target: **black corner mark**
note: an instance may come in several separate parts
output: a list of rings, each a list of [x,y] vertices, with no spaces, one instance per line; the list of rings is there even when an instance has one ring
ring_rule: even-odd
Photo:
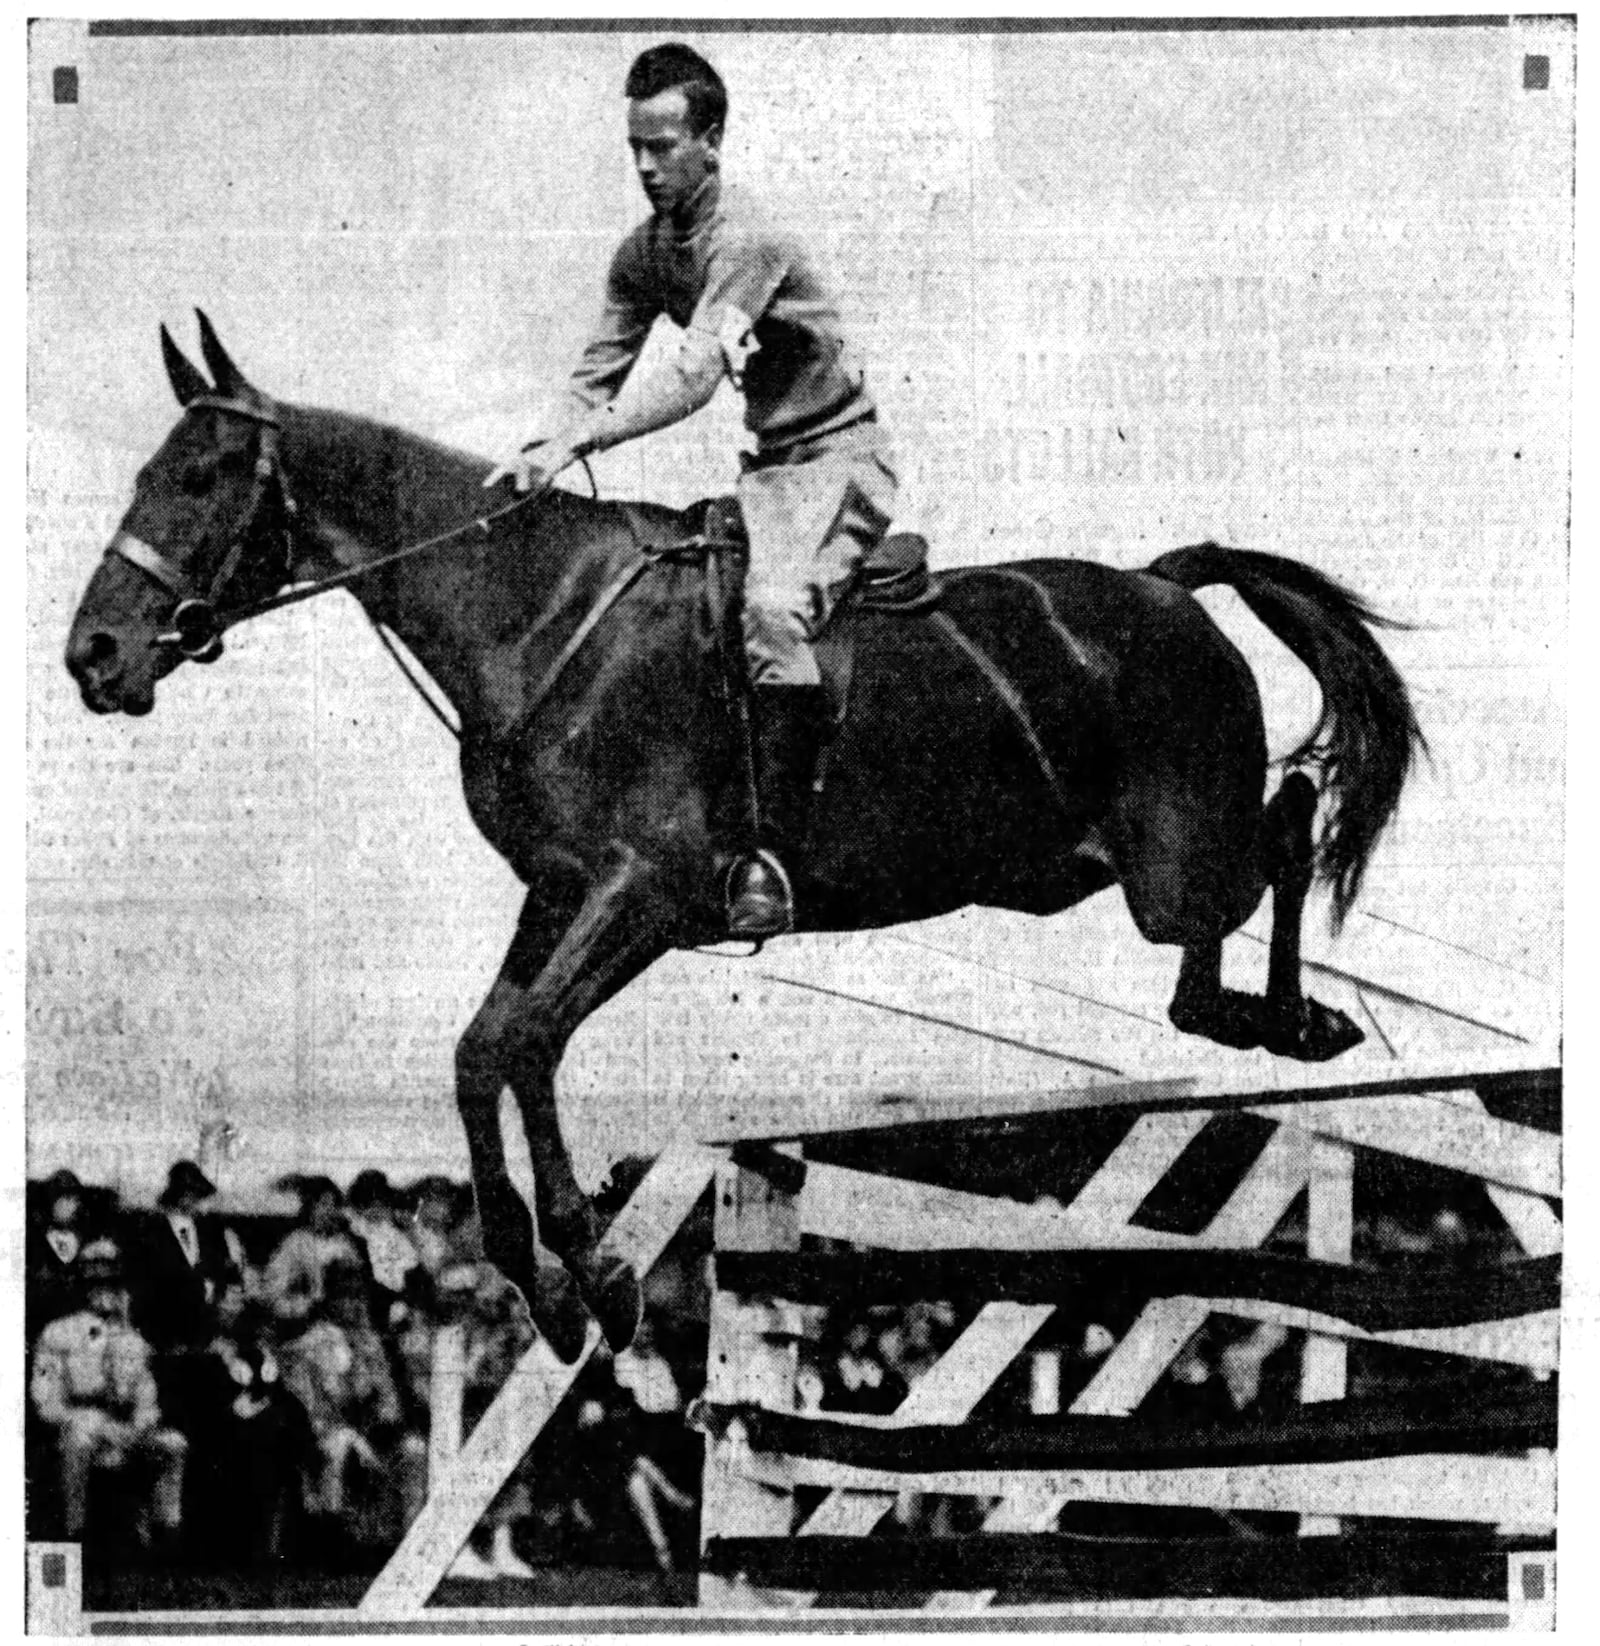
[[[79,100],[79,84],[78,71],[75,66],[57,66],[53,71],[53,101],[57,104],[76,104]]]
[[[1526,54],[1523,61],[1523,89],[1528,90],[1545,90],[1549,89],[1550,61],[1548,55],[1538,54]]]

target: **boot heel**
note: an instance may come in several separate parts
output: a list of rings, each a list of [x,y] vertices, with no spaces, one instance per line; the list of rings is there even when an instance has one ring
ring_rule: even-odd
[[[733,865],[729,870],[725,891],[729,936],[739,939],[757,941],[791,932],[793,928],[793,893],[788,874],[774,854],[763,849]]]

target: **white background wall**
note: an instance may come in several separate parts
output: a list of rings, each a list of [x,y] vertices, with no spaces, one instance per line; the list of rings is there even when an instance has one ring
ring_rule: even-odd
[[[1419,626],[1390,640],[1434,747],[1374,868],[1353,946],[1409,925],[1433,938],[1438,987],[1473,1014],[1527,1010],[1550,1033],[1559,983],[1571,308],[1573,61],[1570,35],[1521,24],[1511,28],[877,35],[716,33],[699,40],[731,87],[726,170],[786,202],[834,271],[902,457],[904,524],[926,530],[941,563],[1055,552],[1129,566],[1203,537],[1302,556]],[[643,213],[623,140],[622,76],[651,35],[513,34],[114,40],[40,23],[30,47],[28,676],[29,1160],[147,1185],[217,1117],[239,1127],[241,1183],[297,1164],[460,1169],[449,1055],[511,935],[518,888],[464,816],[449,743],[397,678],[350,601],[321,600],[234,634],[221,666],[179,671],[146,721],[91,720],[59,662],[75,598],[174,412],[155,341],[160,319],[191,343],[190,305],[204,306],[248,372],[275,396],[360,410],[485,453],[517,439],[585,332],[612,244]],[[575,1141],[592,1171],[612,1148],[658,1140],[700,1101],[813,1084],[1060,1081],[1061,1064],[762,981],[756,968],[685,955],[665,962],[584,1029],[563,1079]],[[1177,957],[1140,947],[1115,892],[1049,923],[973,914],[902,935],[806,940],[770,950],[771,972],[863,991],[1056,1049],[1117,1043],[1115,1017],[1084,1017],[1028,977],[1159,1015]],[[738,408],[722,399],[695,423],[607,456],[604,490],[682,502],[728,484]],[[1316,703],[1306,677],[1244,618],[1237,629],[1262,671],[1279,748]],[[51,103],[51,70],[78,67],[80,102]],[[1549,55],[1550,88],[1523,89],[1527,52]]]

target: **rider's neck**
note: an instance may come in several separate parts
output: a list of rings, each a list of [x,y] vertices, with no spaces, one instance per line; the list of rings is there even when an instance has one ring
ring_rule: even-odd
[[[713,171],[704,180],[692,196],[672,212],[668,220],[675,233],[685,238],[697,231],[713,213],[720,197],[720,175]]]

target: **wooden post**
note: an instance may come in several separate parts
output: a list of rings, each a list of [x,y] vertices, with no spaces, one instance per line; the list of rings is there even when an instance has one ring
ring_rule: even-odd
[[[1349,1263],[1353,1257],[1353,1211],[1354,1149],[1348,1144],[1319,1136],[1310,1138],[1306,1236],[1307,1257],[1327,1261]],[[1347,1395],[1348,1343],[1344,1338],[1312,1332],[1307,1335],[1303,1352],[1300,1398],[1303,1403],[1343,1400]],[[1341,1528],[1337,1517],[1301,1516],[1300,1535],[1336,1535]]]
[[[430,1421],[428,1463],[428,1485],[430,1492],[445,1479],[449,1466],[461,1449],[465,1381],[465,1336],[462,1324],[453,1322],[439,1327],[432,1348],[429,1400]]]
[[[706,1398],[719,1404],[753,1404],[779,1411],[793,1410],[799,1348],[791,1311],[781,1304],[738,1296],[720,1289],[712,1296]],[[717,1168],[714,1245],[717,1251],[796,1251],[800,1244],[799,1173],[791,1154],[776,1154],[777,1170],[730,1163]],[[727,1435],[707,1439],[701,1511],[702,1548],[716,1535],[785,1536],[791,1533],[794,1513],[792,1491],[751,1480],[737,1465],[737,1453],[743,1442],[738,1424]],[[698,1600],[702,1609],[729,1611],[793,1604],[786,1596],[701,1571]]]

